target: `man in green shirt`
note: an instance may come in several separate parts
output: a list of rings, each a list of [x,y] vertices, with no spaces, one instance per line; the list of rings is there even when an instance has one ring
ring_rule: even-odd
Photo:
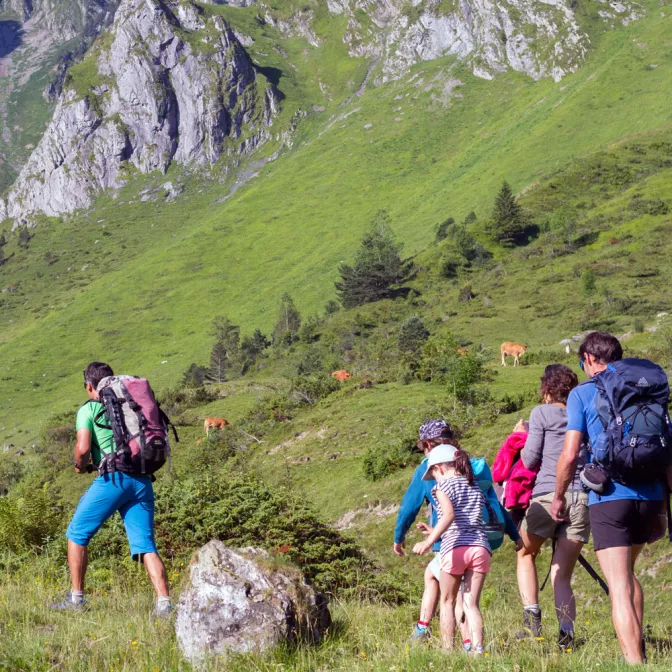
[[[106,520],[118,510],[123,520],[133,559],[144,562],[157,595],[157,603],[153,614],[157,616],[169,616],[172,610],[165,567],[157,551],[154,539],[154,494],[150,476],[129,474],[118,471],[113,475],[106,473],[97,477],[81,499],[66,533],[68,541],[68,563],[70,571],[72,588],[64,600],[52,606],[58,610],[82,610],[84,603],[84,582],[87,564],[87,547],[91,539]],[[84,373],[84,383],[89,399],[78,411],[76,421],[77,439],[74,456],[76,473],[86,473],[99,464],[104,455],[116,450],[113,438],[113,432],[107,421],[97,388],[102,379],[114,375],[110,366],[100,362],[92,362]]]

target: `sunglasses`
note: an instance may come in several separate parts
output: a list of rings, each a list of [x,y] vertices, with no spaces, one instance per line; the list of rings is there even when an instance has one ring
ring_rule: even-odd
[[[579,363],[579,366],[582,371],[585,372],[584,363],[584,359],[582,358]]]

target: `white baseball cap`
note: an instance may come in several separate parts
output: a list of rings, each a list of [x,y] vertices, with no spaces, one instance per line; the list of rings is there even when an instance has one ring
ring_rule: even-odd
[[[433,448],[429,455],[425,474],[423,475],[422,480],[430,481],[431,480],[436,480],[430,475],[430,469],[437,464],[455,462],[455,456],[459,449],[454,446],[447,444],[443,444]]]

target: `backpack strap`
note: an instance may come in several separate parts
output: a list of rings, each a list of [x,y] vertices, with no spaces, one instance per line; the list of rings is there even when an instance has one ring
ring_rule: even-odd
[[[609,595],[609,589],[607,584],[598,573],[580,552],[577,559],[579,563],[587,572],[600,586],[607,596]],[[551,563],[550,561],[548,572],[540,589],[540,592],[543,591],[550,577],[553,560],[557,544],[557,539],[553,537],[552,544],[552,548]]]
[[[668,525],[668,537],[670,542],[672,542],[672,509],[670,500],[671,494],[670,489],[668,485],[666,479],[664,482],[664,494],[666,501],[666,505]]]

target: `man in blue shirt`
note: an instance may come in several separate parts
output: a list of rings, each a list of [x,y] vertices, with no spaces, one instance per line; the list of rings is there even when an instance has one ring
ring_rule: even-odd
[[[660,512],[664,489],[661,482],[627,486],[611,480],[601,495],[591,491],[589,495],[589,512],[594,545],[597,557],[610,589],[613,623],[626,661],[634,664],[643,663],[642,629],[643,611],[643,594],[641,586],[634,573],[635,561],[646,543],[651,537]],[[597,386],[588,382],[578,386],[570,393],[567,403],[568,422],[563,451],[557,466],[555,496],[551,508],[552,516],[558,521],[566,519],[565,494],[573,478],[582,441],[586,435],[593,446],[604,429],[596,407]],[[605,332],[593,332],[588,334],[579,349],[580,366],[590,379],[604,371],[609,363],[622,359],[622,346],[614,336]]]

